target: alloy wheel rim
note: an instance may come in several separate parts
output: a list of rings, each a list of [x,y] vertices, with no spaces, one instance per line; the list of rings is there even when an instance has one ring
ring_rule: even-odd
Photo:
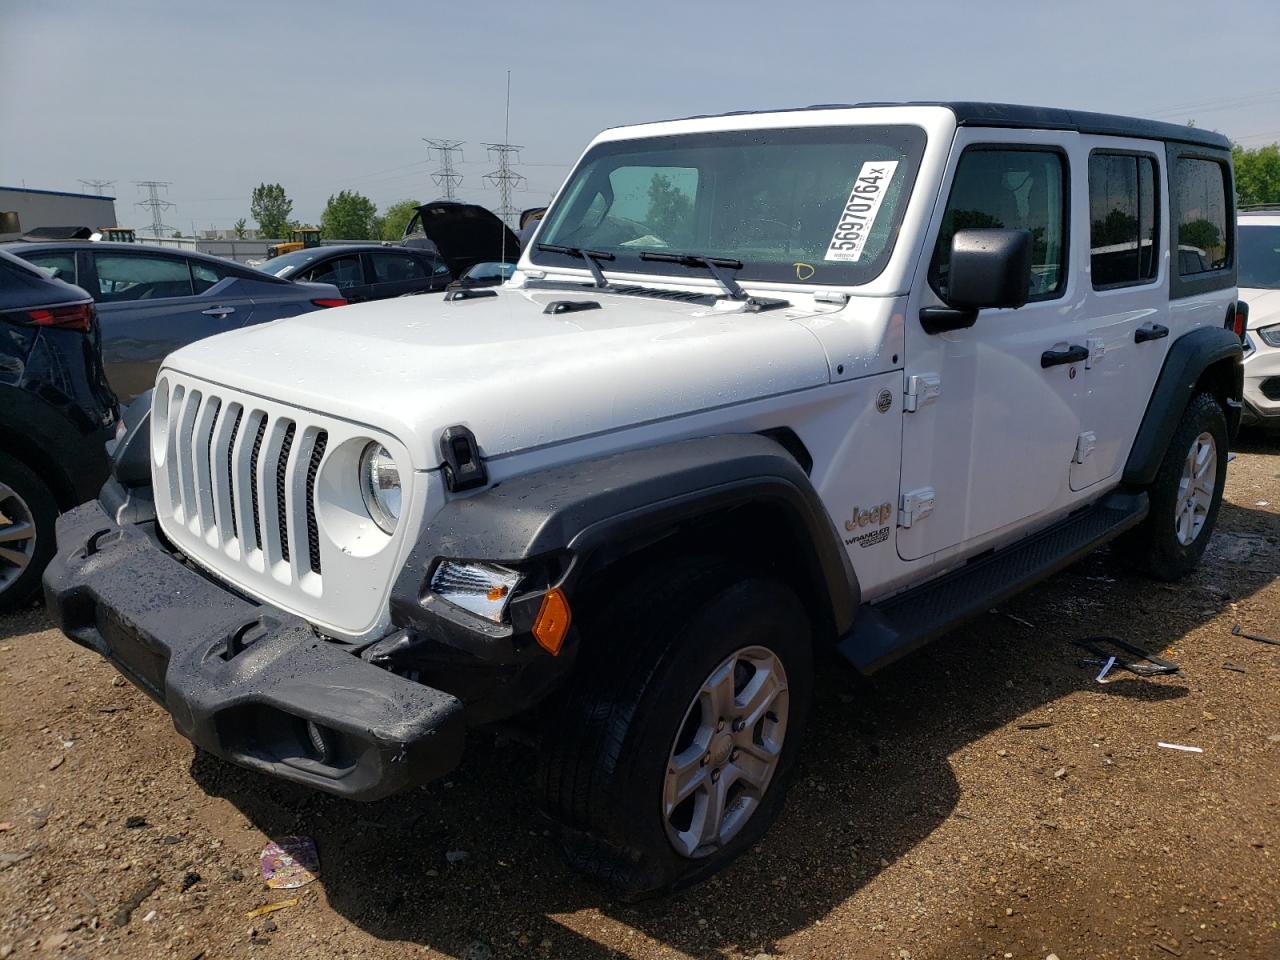
[[[1184,468],[1179,482],[1175,514],[1175,531],[1179,544],[1189,546],[1197,540],[1204,528],[1216,488],[1217,468],[1216,442],[1210,433],[1204,431],[1193,441],[1184,461]]]
[[[765,647],[747,646],[731,654],[709,674],[690,703],[670,750],[662,791],[661,812],[669,841],[678,854],[692,858],[707,857],[733,840],[760,805],[777,768],[785,738],[789,712],[789,695],[785,669],[777,656]]]
[[[36,546],[36,530],[30,506],[9,486],[0,480],[0,593],[4,592],[22,575],[33,559]]]

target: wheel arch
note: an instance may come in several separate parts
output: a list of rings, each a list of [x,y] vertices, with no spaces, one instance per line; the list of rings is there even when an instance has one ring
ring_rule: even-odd
[[[817,612],[822,629],[836,636],[848,630],[860,601],[859,583],[832,521],[801,465],[775,439],[755,434],[732,434],[678,441],[532,472],[447,504],[425,529],[392,591],[393,620],[414,622],[425,612],[421,600],[424,583],[439,558],[475,559],[520,566],[556,557],[560,584],[571,593],[583,584],[598,585],[610,569],[622,569],[621,564],[656,560],[671,550],[775,557],[773,564]]]
[[[1194,330],[1178,338],[1171,346],[1155,385],[1123,472],[1123,483],[1144,488],[1152,483],[1182,414],[1191,398],[1201,392],[1210,392],[1221,404],[1227,420],[1229,437],[1234,439],[1239,426],[1243,388],[1242,346],[1234,333],[1226,328],[1208,327]]]

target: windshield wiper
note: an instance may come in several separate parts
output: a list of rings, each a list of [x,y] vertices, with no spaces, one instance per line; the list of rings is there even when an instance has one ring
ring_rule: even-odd
[[[736,259],[712,257],[697,254],[683,253],[669,253],[644,251],[639,254],[641,260],[646,261],[678,263],[687,266],[704,266],[732,300],[744,301],[749,299],[748,295],[733,277],[723,272],[720,268],[739,270],[743,268],[743,263]]]
[[[575,247],[544,243],[538,243],[537,250],[568,255],[585,261],[594,278],[595,286],[602,289],[608,287],[608,281],[599,265],[599,261],[612,261],[616,259],[614,255],[605,251],[585,250]]]

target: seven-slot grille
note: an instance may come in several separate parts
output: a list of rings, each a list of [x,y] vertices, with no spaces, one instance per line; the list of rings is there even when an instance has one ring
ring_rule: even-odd
[[[168,399],[166,453],[163,467],[168,483],[173,520],[201,539],[253,568],[270,570],[276,580],[291,581],[321,574],[321,558],[315,508],[315,483],[328,438],[327,430],[300,417],[274,415],[254,405],[253,398],[223,397],[209,389],[175,384]]]

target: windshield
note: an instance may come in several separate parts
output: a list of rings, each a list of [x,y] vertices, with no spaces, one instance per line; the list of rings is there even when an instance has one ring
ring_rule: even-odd
[[[539,243],[612,253],[609,271],[706,277],[705,267],[641,260],[641,251],[693,254],[742,261],[737,279],[848,285],[867,283],[881,272],[890,254],[924,146],[924,131],[910,126],[852,126],[718,132],[602,143],[590,150],[561,191],[538,236]],[[582,267],[582,260],[571,253],[536,250],[530,256],[535,264]]]
[[[1239,260],[1238,286],[1247,288],[1280,289],[1280,225],[1249,225],[1241,223],[1238,230]]]
[[[294,274],[302,267],[328,252],[315,249],[297,251],[273,258],[261,264],[258,269],[278,277],[286,278]]]

